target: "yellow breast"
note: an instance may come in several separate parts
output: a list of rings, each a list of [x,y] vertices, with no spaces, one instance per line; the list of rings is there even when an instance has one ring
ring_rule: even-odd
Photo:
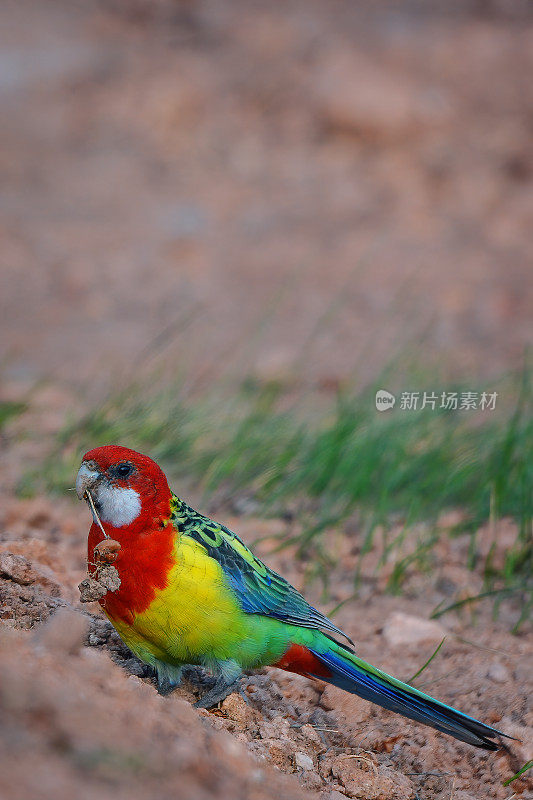
[[[229,587],[220,565],[208,555],[204,547],[189,537],[183,536],[177,540],[174,553],[174,565],[169,572],[167,586],[158,592],[147,610],[136,615],[132,625],[113,619],[111,620],[123,640],[144,662],[153,663],[155,659],[178,665],[182,663],[203,663],[206,654],[225,659],[233,644],[245,635],[246,619]]]

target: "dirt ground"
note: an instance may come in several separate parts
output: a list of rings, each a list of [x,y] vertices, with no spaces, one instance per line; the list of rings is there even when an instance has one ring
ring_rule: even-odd
[[[330,688],[273,669],[252,676],[215,713],[194,711],[195,675],[167,699],[157,696],[151,677],[120,643],[95,608],[80,605],[76,586],[84,575],[87,510],[66,500],[15,497],[17,481],[38,459],[83,398],[93,400],[157,355],[167,378],[183,373],[205,388],[218,377],[251,374],[300,381],[311,393],[329,391],[348,379],[368,381],[407,347],[452,377],[488,381],[519,365],[532,334],[533,286],[531,275],[533,28],[529,4],[502,0],[360,3],[349,0],[221,1],[117,0],[87,2],[8,0],[0,7],[0,77],[4,122],[0,141],[2,258],[0,304],[0,397],[18,399],[43,378],[27,413],[0,440],[0,791],[10,800],[185,798],[357,798],[369,800],[501,800],[533,791],[532,779],[501,785],[532,756],[531,629],[509,634],[517,610],[504,604],[496,621],[487,607],[428,624],[429,613],[439,602],[481,587],[482,577],[467,570],[465,541],[441,542],[430,572],[410,575],[401,598],[384,593],[388,567],[375,576],[376,550],[365,561],[359,598],[343,605],[335,619],[356,641],[359,654],[403,679],[415,673],[446,633],[446,643],[420,681],[432,693],[516,737],[508,752],[487,755]],[[326,610],[351,597],[360,531],[355,526],[327,540],[338,562]],[[307,579],[313,556],[300,563],[287,551],[268,555],[269,562],[321,606],[320,586]],[[247,540],[281,532],[285,522],[219,516]],[[512,523],[504,520],[497,531],[500,552],[512,539]],[[493,532],[481,531],[480,542],[488,547]],[[272,543],[266,538],[258,551],[265,557]]]
[[[496,623],[486,607],[473,616],[448,615],[443,624],[426,620],[431,609],[462,586],[479,589],[482,577],[465,569],[467,541],[445,539],[437,551],[433,572],[411,575],[402,598],[383,594],[387,570],[376,577],[371,559],[363,573],[363,588],[357,600],[345,603],[335,620],[356,640],[359,654],[404,679],[415,673],[446,634],[442,650],[419,682],[427,691],[515,737],[508,750],[489,755],[375,707],[340,690],[274,669],[246,676],[241,694],[231,694],[216,711],[195,711],[190,704],[206,686],[206,675],[192,674],[168,697],[159,697],[149,671],[127,651],[96,606],[80,605],[77,584],[85,576],[84,555],[88,513],[84,507],[40,498],[26,501],[3,498],[0,525],[0,652],[1,762],[2,784],[9,798],[128,797],[213,797],[260,798],[314,796],[337,800],[347,797],[369,800],[504,799],[513,794],[501,785],[530,758],[533,744],[532,641],[528,629],[514,637],[508,632],[515,609],[504,607]],[[304,589],[306,571],[312,561],[295,561],[293,552],[270,553],[272,538],[286,522],[225,518],[247,541],[265,536],[258,552],[297,586]],[[354,537],[332,534],[328,546],[341,560],[333,575],[329,607],[350,597],[357,552]],[[515,783],[516,797],[525,797],[533,786],[531,778]],[[501,530],[498,559],[512,530],[510,523]],[[317,585],[305,588],[312,603],[321,604]]]

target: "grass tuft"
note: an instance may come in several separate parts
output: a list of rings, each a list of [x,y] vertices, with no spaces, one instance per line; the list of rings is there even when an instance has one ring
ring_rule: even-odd
[[[381,382],[359,393],[340,393],[330,408],[307,415],[284,395],[276,383],[260,384],[251,379],[230,395],[222,390],[191,401],[178,386],[151,391],[137,384],[109,398],[105,404],[66,424],[44,471],[48,487],[60,491],[71,485],[83,452],[101,444],[118,443],[146,452],[162,463],[175,486],[187,480],[200,485],[206,501],[252,507],[256,513],[297,517],[303,526],[295,541],[303,553],[312,542],[318,553],[321,534],[357,514],[361,559],[371,550],[378,529],[384,540],[383,559],[395,562],[388,588],[398,592],[411,568],[431,566],[432,550],[440,534],[436,523],[448,509],[461,510],[461,523],[447,533],[452,536],[467,532],[470,536],[469,567],[475,567],[481,557],[477,531],[488,521],[495,532],[499,518],[510,517],[518,523],[516,540],[506,553],[503,566],[495,564],[493,547],[484,561],[484,596],[517,595],[524,610],[532,606],[533,423],[530,374],[526,370],[517,383],[510,379],[498,387],[503,401],[497,411],[394,410],[378,414],[373,398]],[[400,557],[399,552],[406,530],[424,522],[415,551]],[[391,539],[392,528],[403,531]],[[515,397],[514,408],[505,398]]]

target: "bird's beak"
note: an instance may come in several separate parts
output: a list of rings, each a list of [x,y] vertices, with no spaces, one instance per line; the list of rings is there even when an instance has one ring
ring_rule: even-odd
[[[76,491],[80,500],[85,499],[84,495],[87,490],[91,491],[99,480],[101,479],[102,475],[98,470],[94,462],[83,462],[78,472],[76,480]]]

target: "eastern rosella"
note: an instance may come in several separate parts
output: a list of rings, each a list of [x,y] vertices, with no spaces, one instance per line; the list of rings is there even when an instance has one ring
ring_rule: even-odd
[[[211,708],[237,686],[243,671],[270,665],[313,678],[318,678],[470,744],[490,750],[497,750],[500,732],[440,702],[385,673],[359,658],[352,648],[350,639],[322,613],[310,605],[286,580],[263,564],[232,531],[195,511],[170,490],[164,473],[152,459],[123,446],[102,446],[86,453],[76,479],[77,496],[94,501],[93,520],[88,539],[89,572],[95,573],[95,550],[101,543],[102,531],[113,540],[119,586],[100,599],[103,610],[127,646],[144,662],[155,668],[161,687],[178,685],[183,665],[201,665],[217,675],[215,684],[196,705]]]

